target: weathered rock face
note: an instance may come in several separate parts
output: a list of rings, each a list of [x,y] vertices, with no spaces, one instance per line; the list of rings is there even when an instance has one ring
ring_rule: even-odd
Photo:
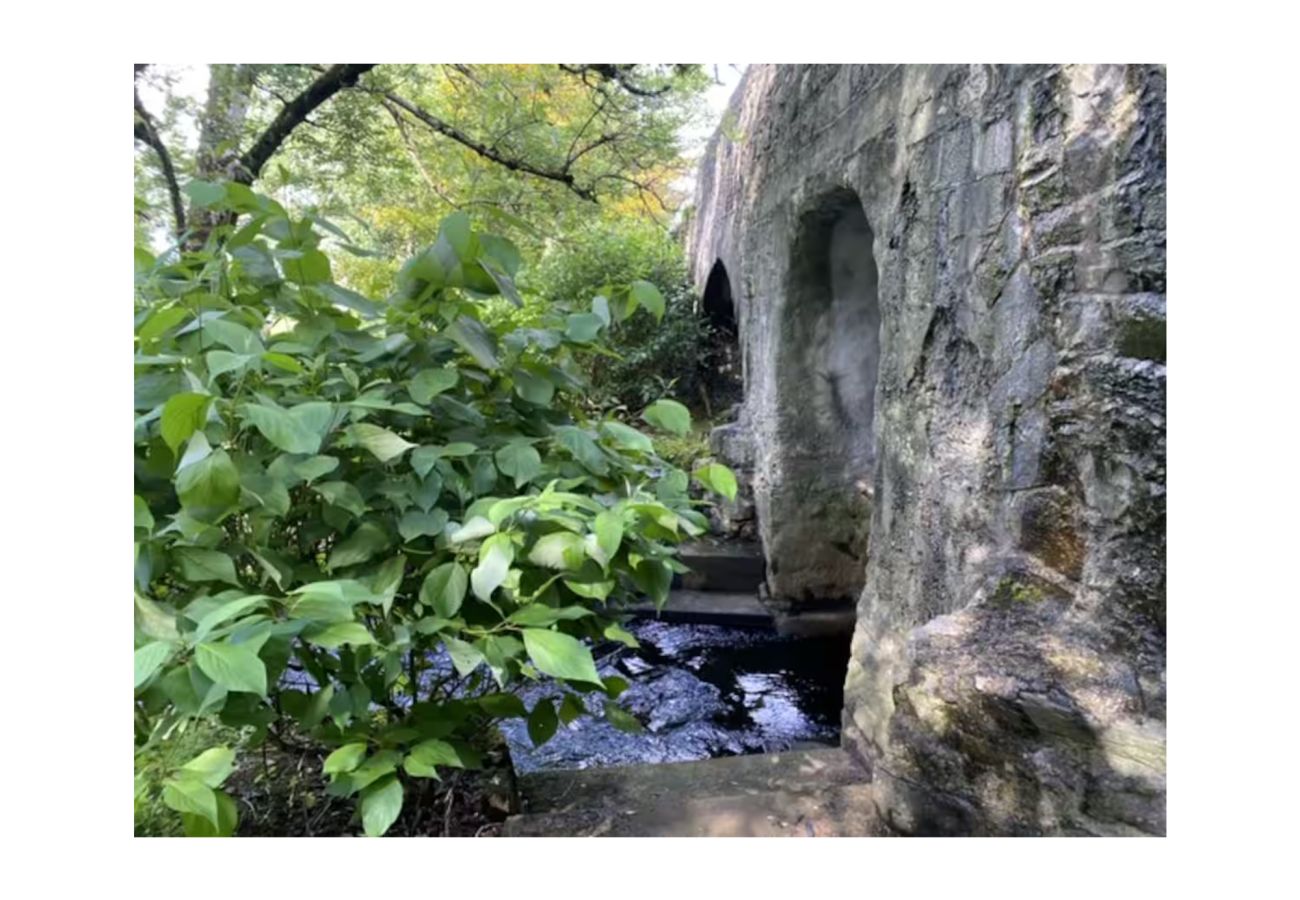
[[[794,605],[860,595],[844,715],[845,745],[871,767],[879,812],[898,831],[928,833],[1164,833],[1165,611],[1165,179],[1164,68],[1154,66],[764,66],[750,68],[702,165],[690,250],[699,287],[721,260],[737,312],[746,386],[742,415],[718,446],[740,446],[748,459],[772,599]]]

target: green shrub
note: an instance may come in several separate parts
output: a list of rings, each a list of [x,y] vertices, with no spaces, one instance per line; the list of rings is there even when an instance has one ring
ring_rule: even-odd
[[[618,726],[637,725],[614,701],[626,683],[598,675],[586,640],[635,641],[617,622],[619,605],[638,594],[663,602],[678,564],[673,546],[708,526],[688,497],[689,476],[658,457],[651,437],[611,417],[587,418],[579,356],[600,351],[615,323],[665,317],[664,298],[648,282],[617,283],[592,305],[553,304],[528,328],[490,327],[479,315],[488,297],[517,298],[518,253],[506,240],[476,232],[460,213],[444,221],[436,243],[401,266],[392,294],[381,303],[332,282],[315,215],[293,220],[280,205],[239,185],[191,183],[193,200],[246,221],[217,228],[202,251],[159,260],[137,247],[135,447],[135,705],[137,744],[146,757],[184,724],[208,720],[242,732],[247,746],[288,737],[324,746],[331,793],[357,799],[364,832],[382,835],[397,818],[412,779],[436,778],[448,767],[474,767],[494,719],[524,716],[538,744],[584,710],[583,693],[603,697],[603,714]],[[231,834],[238,823],[235,803],[220,787],[236,763],[233,749],[215,744],[182,765],[163,765],[161,797],[190,834]],[[691,417],[680,405],[664,399],[647,408],[643,419],[659,431],[687,433]],[[538,679],[555,679],[568,688],[559,705],[545,698],[528,711],[512,689]],[[703,466],[695,479],[715,492],[734,493],[731,473]]]
[[[658,397],[668,395],[697,409],[701,402],[701,365],[709,339],[709,325],[695,311],[695,300],[680,247],[661,227],[636,219],[611,225],[593,225],[547,253],[528,286],[544,297],[564,302],[584,303],[608,291],[610,286],[643,280],[662,287],[666,311],[660,323],[642,316],[617,323],[610,333],[609,347],[616,355],[593,356],[587,363],[595,406],[639,410]]]

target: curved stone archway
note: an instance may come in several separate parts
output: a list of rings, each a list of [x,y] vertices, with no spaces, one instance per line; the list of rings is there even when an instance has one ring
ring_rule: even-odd
[[[880,346],[879,274],[874,253],[874,234],[856,192],[840,187],[821,196],[800,215],[792,246],[776,356],[778,397],[776,406],[779,479],[775,479],[768,529],[769,589],[774,599],[804,606],[842,602],[852,604],[864,582],[873,465],[876,455],[873,421]]]
[[[702,309],[705,316],[716,331],[728,334],[734,339],[737,333],[736,317],[731,285],[727,270],[721,259],[717,259],[710,271],[702,297]]]
[[[1034,65],[1018,66],[750,66],[729,110],[736,124],[714,135],[702,161],[690,238],[692,272],[701,287],[718,257],[726,260],[734,282],[747,386],[737,445],[754,459],[753,492],[772,596],[799,604],[865,576],[844,690],[843,745],[872,771],[872,803],[893,832],[929,834],[1164,834],[1166,794],[1165,359],[1162,342],[1166,305],[1165,69],[1157,65]],[[835,377],[870,379],[864,370],[837,372],[836,348],[845,346],[836,300],[868,280],[862,267],[835,274],[832,246],[862,244],[861,224],[838,223],[860,197],[874,236],[881,318],[877,387],[844,404],[845,428],[831,429]],[[870,459],[870,559],[855,561],[828,543],[854,550],[842,508],[854,494],[842,471]],[[1135,329],[1158,335],[1150,344],[1131,339]],[[874,440],[858,440],[869,417]]]
[[[705,387],[704,402],[711,416],[726,413],[731,406],[741,403],[744,395],[742,366],[737,318],[730,277],[722,260],[717,258],[711,269],[701,297],[700,312],[710,326],[710,339],[703,358],[702,374]]]

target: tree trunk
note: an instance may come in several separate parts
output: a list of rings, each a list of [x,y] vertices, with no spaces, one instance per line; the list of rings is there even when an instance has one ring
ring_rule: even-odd
[[[207,99],[200,126],[200,138],[196,161],[198,178],[205,181],[228,180],[248,181],[247,177],[241,177],[240,146],[257,68],[248,64],[228,65],[210,65],[210,80]],[[223,214],[191,204],[187,218],[190,230],[187,246],[192,250],[202,247],[211,231],[225,220]]]

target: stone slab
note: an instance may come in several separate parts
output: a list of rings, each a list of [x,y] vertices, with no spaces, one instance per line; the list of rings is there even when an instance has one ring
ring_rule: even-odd
[[[522,777],[519,788],[526,813],[510,818],[504,827],[505,836],[867,836],[885,833],[875,816],[868,776],[840,747],[815,749],[677,763],[641,765],[565,772],[536,773]]]
[[[764,581],[766,564],[759,544],[748,542],[723,542],[717,543],[697,542],[684,545],[679,549],[678,559],[692,570],[681,576],[681,587],[688,589],[724,592],[755,592]]]
[[[886,836],[874,812],[869,783],[830,788],[814,793],[767,792],[717,797],[670,799],[652,805],[621,808],[606,807],[513,817],[504,824],[503,837],[852,837]]]
[[[565,771],[539,772],[521,776],[519,786],[522,808],[527,812],[547,812],[607,804],[622,805],[673,800],[677,798],[710,795],[731,795],[777,791],[799,793],[866,781],[866,775],[841,748],[833,747],[721,758],[686,762],[649,764]]]
[[[627,611],[635,615],[660,619],[664,621],[697,624],[712,624],[771,628],[774,624],[773,615],[759,600],[755,593],[736,593],[679,589],[671,591],[663,610],[657,610],[648,600],[629,607]]]

